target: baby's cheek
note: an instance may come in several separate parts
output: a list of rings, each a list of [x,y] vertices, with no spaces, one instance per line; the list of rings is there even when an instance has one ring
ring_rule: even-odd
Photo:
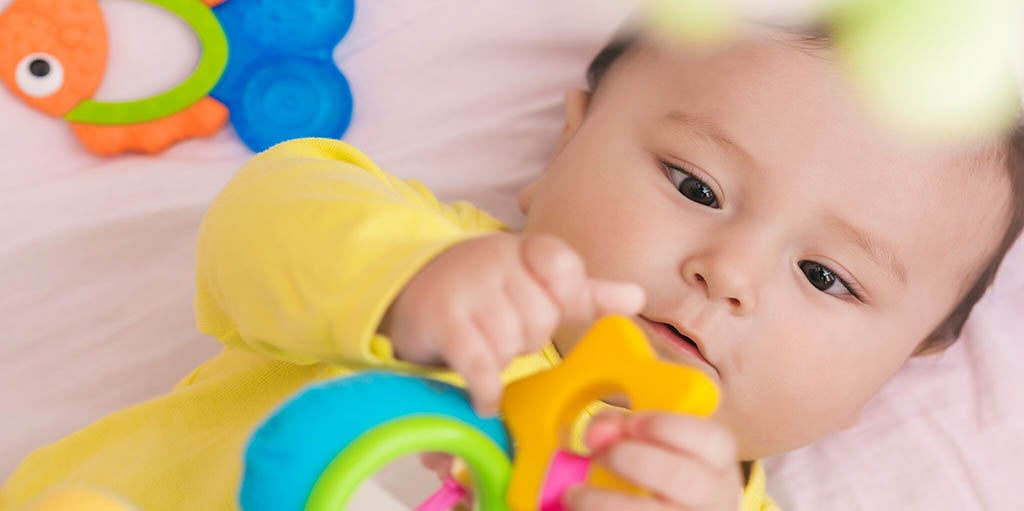
[[[843,363],[805,350],[789,357],[783,349],[772,350],[766,346],[765,350],[752,350],[757,364],[749,360],[737,380],[725,381],[722,417],[735,430],[745,459],[755,459],[777,454],[807,445],[832,432],[846,427],[855,420],[865,400],[871,393],[868,389],[857,388],[855,374],[841,367]]]
[[[745,410],[736,410],[724,405],[720,419],[735,432],[738,443],[741,460],[756,460],[776,455],[803,447],[842,427],[835,414],[817,413],[793,400],[762,398]],[[766,388],[762,391],[767,394],[771,390]]]

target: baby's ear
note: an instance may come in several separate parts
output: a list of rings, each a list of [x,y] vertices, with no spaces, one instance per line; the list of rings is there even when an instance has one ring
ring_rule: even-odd
[[[570,141],[572,137],[582,124],[590,103],[591,93],[581,89],[573,89],[566,93],[565,100],[565,120],[563,129],[560,138],[558,150],[560,151]]]
[[[520,210],[523,214],[527,214],[533,201],[533,198],[538,184],[542,176],[538,176],[522,188],[519,192],[517,197]]]
[[[581,89],[572,89],[565,94],[565,121],[558,145],[553,157],[562,151],[582,124],[590,102],[591,93]],[[523,213],[527,213],[539,181],[544,177],[540,175],[520,190],[518,197],[520,209]]]

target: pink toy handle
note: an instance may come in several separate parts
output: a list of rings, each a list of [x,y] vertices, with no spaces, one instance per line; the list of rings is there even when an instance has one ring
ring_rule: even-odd
[[[562,503],[562,498],[564,494],[571,486],[585,482],[588,476],[591,463],[591,459],[563,450],[558,450],[553,457],[540,496],[540,511],[564,511],[565,509]]]
[[[451,477],[447,477],[443,482],[442,487],[424,502],[417,507],[415,511],[449,511],[470,494],[458,481]]]
[[[562,496],[571,486],[585,482],[588,476],[591,463],[589,458],[559,449],[553,456],[541,494],[539,511],[565,511],[562,501]],[[451,477],[447,477],[443,482],[442,487],[424,502],[417,507],[415,511],[449,511],[470,494],[458,481]]]

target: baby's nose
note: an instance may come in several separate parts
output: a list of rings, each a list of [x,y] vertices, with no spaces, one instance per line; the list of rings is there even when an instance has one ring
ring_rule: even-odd
[[[683,265],[682,269],[684,280],[688,283],[703,290],[709,301],[724,303],[735,315],[748,315],[756,305],[756,294],[749,270],[745,270],[739,265],[710,256],[701,256],[688,259]]]

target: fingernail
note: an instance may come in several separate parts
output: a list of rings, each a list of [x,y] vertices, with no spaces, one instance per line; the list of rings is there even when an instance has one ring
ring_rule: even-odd
[[[477,415],[483,418],[492,417],[496,416],[498,412],[497,406],[493,403],[477,403],[475,407]]]
[[[609,445],[620,439],[623,435],[623,425],[624,417],[614,412],[606,412],[594,418],[587,428],[584,440],[588,448],[595,452],[602,451]]]

